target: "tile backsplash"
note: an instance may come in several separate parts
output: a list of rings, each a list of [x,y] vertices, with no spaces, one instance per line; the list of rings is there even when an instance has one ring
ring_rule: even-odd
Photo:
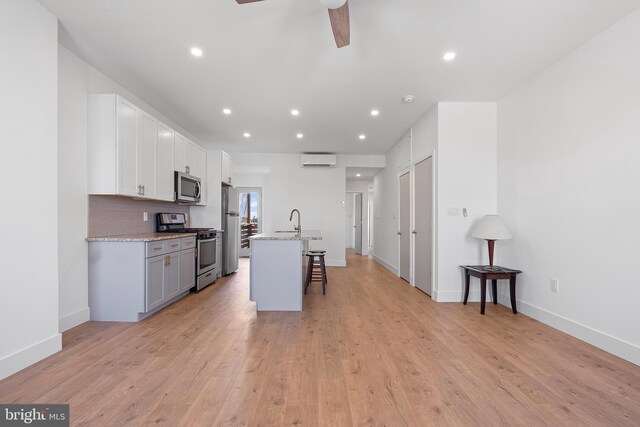
[[[155,214],[163,212],[180,213],[190,214],[190,206],[158,201],[136,200],[123,197],[111,196],[89,196],[89,206],[88,237],[99,237],[148,233],[156,231]],[[148,221],[143,221],[143,213],[148,212]]]

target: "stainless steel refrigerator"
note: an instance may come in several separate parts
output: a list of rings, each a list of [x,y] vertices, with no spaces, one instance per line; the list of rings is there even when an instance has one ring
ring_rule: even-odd
[[[238,269],[239,249],[240,224],[238,190],[230,185],[222,184],[222,198],[221,202],[222,208],[222,229],[224,230],[222,234],[222,245],[223,249],[222,260],[222,275],[225,276],[234,272]]]

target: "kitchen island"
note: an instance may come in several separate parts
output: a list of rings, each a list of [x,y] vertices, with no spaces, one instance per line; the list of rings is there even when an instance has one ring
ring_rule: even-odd
[[[320,231],[312,230],[304,230],[300,233],[296,232],[278,232],[259,234],[251,237],[250,274],[250,300],[256,302],[256,310],[261,311],[302,311],[302,301],[307,260],[305,255],[308,249],[309,240],[323,240]]]

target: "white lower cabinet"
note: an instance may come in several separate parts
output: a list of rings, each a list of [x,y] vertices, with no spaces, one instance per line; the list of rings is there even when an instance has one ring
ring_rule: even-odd
[[[148,311],[160,305],[165,300],[164,287],[165,266],[166,262],[164,256],[159,256],[155,257],[149,258],[146,261],[146,293],[145,310]]]
[[[139,241],[89,241],[89,302],[92,320],[105,321],[139,321],[165,306],[186,295],[195,284],[195,237],[188,237],[149,242]]]
[[[195,286],[195,249],[188,250],[184,250],[180,252],[181,256],[180,267],[180,282],[179,289],[178,293],[183,291],[187,291]]]
[[[184,281],[188,281],[189,277],[183,278],[182,275],[183,270],[181,266],[183,259],[187,269],[189,264],[194,264],[194,258],[193,254],[188,254],[183,257],[182,251],[165,255],[148,258],[146,264],[146,311],[149,311],[159,306],[163,303],[181,293],[181,285]],[[193,266],[191,270],[193,273]]]

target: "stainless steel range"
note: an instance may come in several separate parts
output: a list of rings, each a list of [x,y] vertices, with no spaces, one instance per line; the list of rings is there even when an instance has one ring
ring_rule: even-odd
[[[185,227],[186,221],[186,215],[183,213],[159,213],[156,216],[157,228],[157,232],[185,233],[196,233],[197,250],[196,253],[196,271],[197,277],[195,291],[197,292],[208,285],[215,282],[220,268],[219,259],[220,255],[217,250],[219,236],[217,230],[209,228],[189,228]]]

